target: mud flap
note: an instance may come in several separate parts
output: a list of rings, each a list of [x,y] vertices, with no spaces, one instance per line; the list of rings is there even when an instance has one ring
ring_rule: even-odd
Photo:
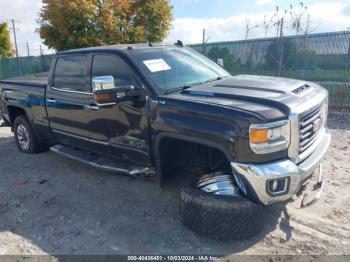
[[[313,173],[302,185],[300,191],[295,199],[296,205],[297,203],[297,208],[301,208],[309,206],[317,202],[320,198],[322,193],[323,187],[323,183],[322,168],[321,164]]]

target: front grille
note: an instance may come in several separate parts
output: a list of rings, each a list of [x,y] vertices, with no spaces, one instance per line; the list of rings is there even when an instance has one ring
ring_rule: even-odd
[[[315,121],[319,118],[322,118],[324,111],[323,113],[324,108],[322,104],[321,106],[320,106],[304,116],[300,119],[299,148],[299,155],[303,153],[309,148],[310,148],[317,139],[322,130],[324,126],[325,119],[321,119],[323,120],[323,124],[322,125],[319,129],[315,131],[314,129],[314,125]]]

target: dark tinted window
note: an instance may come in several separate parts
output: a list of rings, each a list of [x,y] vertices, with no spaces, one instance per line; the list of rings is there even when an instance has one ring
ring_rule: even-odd
[[[137,86],[137,82],[131,69],[128,64],[121,59],[121,58],[114,55],[95,55],[93,61],[92,73],[92,77],[110,76],[114,76],[115,85],[116,87],[121,86],[132,85],[136,87]]]
[[[75,56],[71,56],[63,57],[58,58],[56,65],[55,71],[54,82],[54,87],[59,89],[72,91],[87,92],[91,92],[91,90],[86,73],[86,66],[88,62],[88,57],[83,55],[79,55]]]

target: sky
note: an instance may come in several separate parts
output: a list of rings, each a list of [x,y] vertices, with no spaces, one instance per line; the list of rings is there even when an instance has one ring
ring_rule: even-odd
[[[289,0],[170,0],[173,10],[174,17],[171,29],[165,42],[174,42],[179,39],[186,44],[202,42],[202,32],[205,27],[207,42],[228,41],[241,40],[246,38],[245,32],[246,22],[247,18],[251,27],[260,26],[251,30],[248,35],[248,39],[264,37],[264,31],[262,26],[265,16],[270,18],[277,5],[282,10],[288,9],[290,4],[297,6],[300,1]],[[38,13],[41,7],[41,0],[0,0],[0,21],[14,19],[16,24],[17,32],[18,49],[21,55],[27,55],[26,43],[28,42],[30,55],[38,55],[41,44],[45,53],[52,52],[43,45],[38,33],[36,31]],[[303,0],[310,14],[312,31],[316,33],[321,32],[336,31],[347,30],[350,26],[350,0]],[[273,37],[274,32],[271,27],[268,34]],[[292,34],[287,25],[285,34]]]

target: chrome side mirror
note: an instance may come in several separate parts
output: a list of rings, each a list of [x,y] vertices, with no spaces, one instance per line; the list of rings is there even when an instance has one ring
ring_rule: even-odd
[[[112,88],[96,89],[95,89],[93,93],[95,102],[99,105],[109,105],[124,101],[133,100],[141,97],[144,96],[144,91],[140,88],[135,88],[134,86],[130,85],[131,86],[125,85],[127,86],[120,86]]]
[[[92,84],[93,92],[98,91],[113,89],[117,88],[115,86],[114,76],[99,76],[97,77],[93,77],[92,80]]]

